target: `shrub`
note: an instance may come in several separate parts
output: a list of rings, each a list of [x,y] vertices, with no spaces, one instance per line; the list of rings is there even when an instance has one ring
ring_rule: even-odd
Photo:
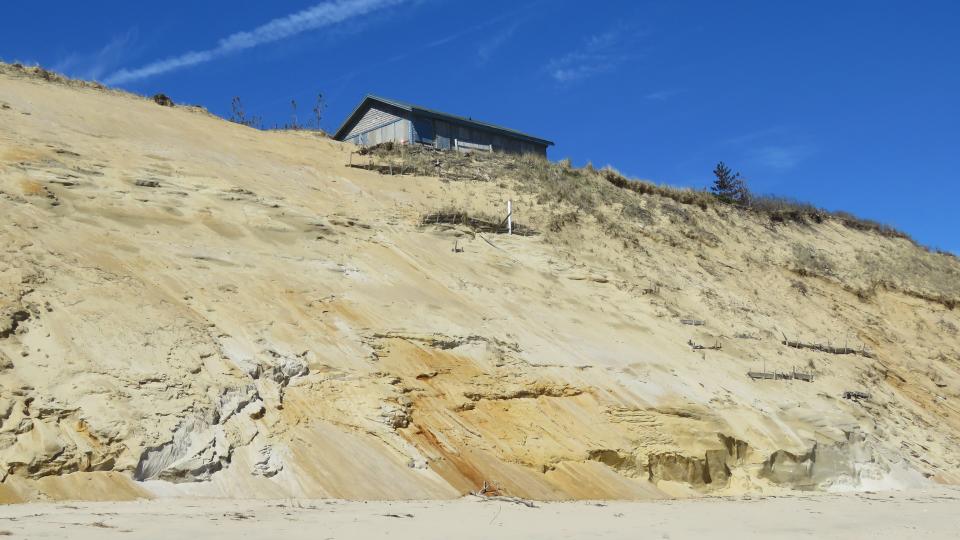
[[[805,283],[795,280],[791,282],[791,287],[803,296],[807,296],[809,294],[809,290]]]
[[[771,221],[778,223],[791,222],[801,224],[807,224],[811,221],[815,223],[821,223],[828,217],[826,212],[810,204],[783,197],[771,196],[750,196],[749,209],[754,212],[768,215]]]
[[[567,225],[574,225],[579,223],[579,212],[575,211],[569,212],[561,212],[551,215],[548,225],[548,229],[552,232],[557,233],[563,230]]]
[[[829,276],[835,274],[835,268],[831,259],[825,254],[806,244],[798,244],[793,246],[794,265],[794,269],[800,276]]]
[[[158,93],[153,96],[152,99],[154,102],[161,106],[170,107],[174,107],[175,105],[174,101],[166,95],[162,93]]]

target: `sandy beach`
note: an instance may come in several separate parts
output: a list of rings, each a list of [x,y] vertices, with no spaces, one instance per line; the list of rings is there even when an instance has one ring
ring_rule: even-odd
[[[0,507],[0,534],[13,538],[134,539],[174,538],[243,539],[345,539],[368,538],[414,539],[485,538],[511,539],[610,538],[724,538],[739,539],[800,538],[839,539],[876,538],[919,539],[957,538],[960,527],[960,488],[940,488],[919,491],[812,494],[808,496],[717,498],[644,502],[602,502],[536,503],[534,508],[503,500],[483,500],[473,497],[450,501],[375,502],[328,500],[282,500],[266,501],[207,499],[138,501],[117,503],[74,503],[9,505]]]

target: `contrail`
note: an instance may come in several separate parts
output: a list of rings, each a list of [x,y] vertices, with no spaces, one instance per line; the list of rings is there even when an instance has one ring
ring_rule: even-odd
[[[204,63],[232,53],[288,38],[304,32],[329,26],[385,8],[405,2],[407,0],[331,0],[293,14],[272,20],[250,31],[239,32],[219,40],[216,47],[200,51],[191,51],[181,55],[157,61],[135,69],[122,69],[109,75],[104,82],[113,85],[122,84],[147,78],[179,69]]]

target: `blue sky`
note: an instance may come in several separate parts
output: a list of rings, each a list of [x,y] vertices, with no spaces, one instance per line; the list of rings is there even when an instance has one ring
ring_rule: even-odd
[[[924,244],[960,252],[960,1],[922,1],[574,1],[332,0],[166,2],[149,4],[123,0],[91,2],[10,2],[0,23],[0,58],[44,65],[77,77],[93,78],[143,94],[165,92],[177,101],[202,105],[216,113],[229,116],[231,97],[240,95],[248,114],[261,115],[268,126],[290,121],[290,99],[299,101],[299,119],[305,121],[318,91],[327,96],[322,128],[332,132],[366,92],[375,93],[512,127],[556,141],[550,158],[570,157],[576,163],[611,164],[629,175],[669,184],[703,187],[710,183],[712,166],[721,159],[743,173],[753,191],[789,196],[832,209],[842,209],[904,229]]]

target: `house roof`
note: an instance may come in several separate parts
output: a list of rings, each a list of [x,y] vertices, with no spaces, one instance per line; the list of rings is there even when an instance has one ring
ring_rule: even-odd
[[[438,111],[396,100],[385,98],[368,93],[361,102],[346,119],[334,135],[334,140],[343,140],[354,121],[359,119],[367,104],[373,102],[378,102],[389,105],[423,116],[444,120],[451,123],[477,127],[489,131],[497,132],[506,136],[548,146],[555,145],[552,141],[540,138],[518,131],[489,123]]]

